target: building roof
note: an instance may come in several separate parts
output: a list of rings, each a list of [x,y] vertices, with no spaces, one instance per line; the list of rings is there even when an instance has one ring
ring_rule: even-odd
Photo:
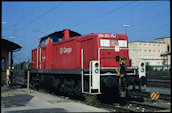
[[[4,48],[10,51],[14,51],[18,49],[23,48],[21,46],[17,44],[12,42],[5,39],[1,39],[1,48]]]
[[[144,43],[157,43],[161,44],[163,43],[157,42],[153,42],[149,41],[151,42],[147,41],[135,41],[133,42],[128,42],[131,43],[139,42]]]
[[[157,38],[153,40],[155,40],[168,38],[172,38],[170,37],[165,37],[163,38]]]
[[[148,41],[135,41],[131,42],[128,43],[132,43],[137,42],[148,43],[161,43],[162,45],[162,42],[158,42]],[[168,38],[172,38],[170,37],[164,37],[162,38],[157,38],[153,40],[155,40]]]

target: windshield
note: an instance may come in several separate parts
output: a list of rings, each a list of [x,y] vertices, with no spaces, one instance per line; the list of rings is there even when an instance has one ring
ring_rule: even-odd
[[[55,42],[62,41],[62,34],[56,34],[51,36],[50,35],[51,39],[50,42]]]

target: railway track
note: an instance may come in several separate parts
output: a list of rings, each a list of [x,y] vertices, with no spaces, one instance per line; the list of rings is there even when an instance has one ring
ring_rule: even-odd
[[[162,111],[166,110],[170,111],[171,107],[171,103],[169,102],[163,103],[165,102],[155,101],[157,102],[153,101],[146,101],[140,102],[136,101],[136,98],[133,102],[133,99],[129,98],[122,101],[122,102],[126,104],[120,105],[119,103],[115,103],[109,104],[103,103],[102,102],[101,107],[110,111],[111,112],[151,112]]]
[[[102,108],[109,110],[111,112],[153,112],[167,110],[171,110],[169,109],[171,108],[167,107],[152,105],[147,103],[146,105],[146,103],[132,102],[128,102],[125,106],[121,106],[121,105],[114,103],[116,104],[109,105],[111,104],[106,104],[102,103],[101,105],[101,109]]]
[[[171,86],[171,74],[167,72],[166,73],[164,72],[159,72],[161,73],[155,72],[150,72],[152,73],[148,72],[150,73],[146,73],[147,81],[147,86],[156,87],[166,88],[170,88]]]
[[[150,92],[146,92],[132,91],[128,91],[128,95],[131,96],[144,97],[146,100],[150,98],[149,95],[150,97]],[[171,101],[171,95],[167,94],[160,94],[159,99],[166,101]]]

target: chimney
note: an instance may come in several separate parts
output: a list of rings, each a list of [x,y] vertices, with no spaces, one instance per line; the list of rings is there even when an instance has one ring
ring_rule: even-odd
[[[63,31],[63,38],[61,39],[65,40],[70,38],[70,31],[66,29]]]

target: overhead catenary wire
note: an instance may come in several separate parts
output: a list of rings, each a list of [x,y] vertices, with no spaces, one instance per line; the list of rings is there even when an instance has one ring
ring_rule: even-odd
[[[50,14],[48,13],[50,12],[56,8],[62,5],[63,3],[61,1],[60,3],[56,5],[47,11],[43,13],[39,16],[33,19],[27,23],[22,27],[19,29],[17,30],[19,31],[26,27],[28,25],[30,25],[30,23],[37,21],[42,17],[46,15],[46,14]]]
[[[24,16],[26,18],[29,14],[29,13],[33,12],[33,10],[37,8],[39,4],[39,2],[33,6],[29,11],[28,10],[26,14],[28,14]],[[20,19],[19,17],[19,20],[12,26],[15,26],[21,22],[22,19],[23,21],[23,15]]]
[[[37,30],[25,29],[25,30],[34,32],[38,32],[45,35],[45,34],[48,35],[48,33],[46,32],[44,32],[39,29]],[[79,5],[79,3],[76,4],[72,7],[67,9],[63,14],[63,15],[69,11],[70,11],[75,8],[75,7]],[[51,24],[47,24],[50,25],[53,23],[52,21],[54,20],[48,22],[52,22],[51,23]],[[54,18],[52,18],[52,19],[56,20]],[[62,17],[61,15],[60,18]]]
[[[72,7],[68,8],[65,12],[62,13],[64,14],[57,18],[58,20],[59,18],[63,20],[63,16],[65,16],[65,14],[69,13],[71,11],[76,8],[79,4],[78,2],[77,4],[76,4]],[[51,25],[55,22],[53,21],[58,21],[54,18],[51,18],[54,20],[50,21],[52,20],[49,20],[50,24],[47,24],[52,27],[54,27]],[[56,25],[55,23],[54,25]],[[59,25],[59,24],[58,23],[58,25]]]
[[[136,25],[139,23],[145,23],[143,22],[149,20],[149,21],[154,17],[163,16],[161,15],[167,14],[167,10],[166,12],[161,13],[151,16],[137,20],[126,24],[129,25],[133,25],[131,26]],[[122,26],[123,25],[120,25],[118,26],[106,29],[104,30],[115,30],[113,29],[118,28]]]
[[[144,28],[135,30],[129,33],[135,33],[131,35],[134,35],[139,33],[141,32],[135,32],[138,31],[143,31],[144,32],[148,30],[149,31],[151,31],[149,29],[150,27],[146,28]],[[156,28],[160,28],[165,27],[169,24],[162,24],[162,25],[151,27],[151,28],[151,29]],[[153,32],[147,32],[147,34],[149,34]],[[159,32],[158,33],[159,35]]]
[[[119,10],[120,9],[121,9],[130,5],[134,3],[136,3],[136,1],[132,2],[131,2],[122,6],[118,8],[116,8],[107,12],[100,15],[98,15],[94,17],[90,18],[79,23],[71,26],[68,28],[71,28],[76,27],[80,25],[88,22],[88,21],[92,21],[94,19],[99,18],[97,17],[101,18],[103,14],[103,16],[104,16],[112,13]]]

